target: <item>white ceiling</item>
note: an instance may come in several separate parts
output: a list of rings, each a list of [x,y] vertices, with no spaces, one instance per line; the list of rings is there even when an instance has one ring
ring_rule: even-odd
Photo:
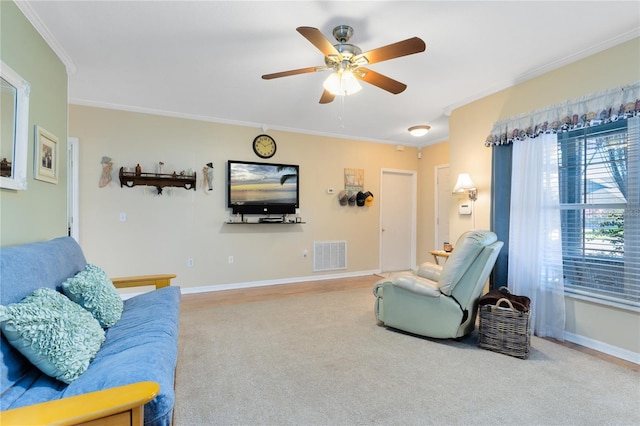
[[[448,140],[448,114],[454,108],[628,40],[640,36],[640,2],[634,1],[285,1],[17,1],[18,6],[60,56],[68,68],[70,103],[195,118],[257,127],[256,133],[277,129],[398,144],[422,146]],[[298,26],[317,27],[333,43],[332,29],[341,23],[355,28],[351,42],[366,51],[415,36],[422,38],[428,47],[425,52],[370,65],[370,69],[407,84],[407,90],[397,96],[365,83],[361,92],[326,105],[318,104],[327,71],[268,80],[260,79],[265,74],[325,64],[322,53],[295,31]],[[432,131],[423,138],[410,137],[406,128],[419,124],[431,124]]]

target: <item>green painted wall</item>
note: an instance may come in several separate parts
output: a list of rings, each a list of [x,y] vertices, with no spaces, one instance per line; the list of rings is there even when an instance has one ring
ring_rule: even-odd
[[[13,2],[2,0],[0,4],[0,58],[30,84],[29,133],[29,143],[27,172],[28,178],[26,191],[17,191],[0,189],[0,246],[5,246],[49,239],[67,234],[67,116],[67,75],[65,66]],[[58,137],[58,184],[53,184],[33,179],[35,135],[35,125],[40,126]]]

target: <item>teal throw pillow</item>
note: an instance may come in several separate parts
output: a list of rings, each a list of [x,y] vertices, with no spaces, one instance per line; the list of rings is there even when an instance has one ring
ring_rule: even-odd
[[[114,325],[121,317],[124,305],[122,299],[104,270],[97,266],[91,264],[87,264],[84,270],[62,283],[62,290],[67,297],[81,306],[91,313],[99,322],[103,328],[108,328]]]
[[[0,307],[0,327],[8,342],[44,373],[66,383],[70,383],[84,373],[105,340],[105,334],[99,323],[91,314],[59,292],[49,288],[40,288],[19,302]]]

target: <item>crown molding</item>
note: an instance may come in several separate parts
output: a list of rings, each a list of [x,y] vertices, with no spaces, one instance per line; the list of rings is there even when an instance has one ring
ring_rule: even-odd
[[[28,1],[15,1],[16,5],[26,18],[55,53],[65,66],[67,74],[74,74],[76,71],[76,67],[71,58],[56,39],[48,28],[33,9]]]
[[[258,123],[207,116],[143,107],[90,100],[70,97],[67,102],[71,105],[75,105],[129,112],[147,114],[200,121],[256,128],[273,130],[326,137],[349,140],[354,140],[377,143],[398,145],[397,141],[378,139],[360,137],[352,135],[347,135],[309,130],[305,129],[274,125],[266,123]],[[404,145],[410,146],[408,143]]]
[[[619,34],[614,37],[591,46],[587,48],[565,57],[529,71],[516,78],[512,85],[520,84],[534,78],[593,55],[626,42],[635,38],[640,37],[640,26],[624,33]]]
[[[490,88],[443,108],[443,112],[447,117],[451,115],[452,111],[460,107],[505,89],[509,88],[565,66],[603,51],[638,37],[640,37],[640,27],[638,27],[606,40],[570,55],[529,71],[517,77],[512,81],[504,81],[496,84]]]

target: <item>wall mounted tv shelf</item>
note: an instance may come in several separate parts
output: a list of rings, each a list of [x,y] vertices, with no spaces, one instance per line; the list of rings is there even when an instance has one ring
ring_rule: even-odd
[[[240,215],[237,220],[230,220],[223,223],[233,225],[263,224],[269,224],[290,225],[303,224],[306,222],[302,222],[295,219],[287,219],[283,216],[277,216],[261,217],[251,221],[245,219],[244,215]]]
[[[196,174],[195,172],[191,175],[162,174],[156,173],[144,173],[128,172],[124,171],[124,167],[121,167],[119,171],[119,178],[121,186],[132,187],[138,185],[155,186],[159,194],[162,194],[162,188],[169,186],[170,187],[177,187],[184,188],[188,190],[196,190]]]

